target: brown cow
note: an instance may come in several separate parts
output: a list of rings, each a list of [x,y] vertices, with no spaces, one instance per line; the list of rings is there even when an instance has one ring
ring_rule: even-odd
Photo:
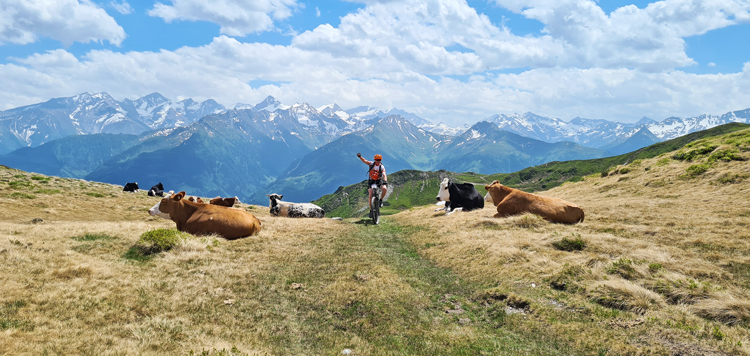
[[[173,220],[176,224],[178,230],[196,235],[218,234],[227,239],[235,239],[252,235],[259,232],[261,228],[261,222],[253,215],[243,210],[210,204],[203,204],[191,202],[184,198],[185,191],[164,198],[148,211],[151,216],[159,216]]]
[[[492,198],[493,204],[497,206],[497,213],[493,216],[497,218],[510,216],[528,212],[540,216],[548,221],[569,224],[573,224],[583,222],[584,218],[584,213],[582,209],[576,205],[561,199],[537,195],[524,192],[520,190],[504,186],[496,180],[492,184],[484,186]]]
[[[224,198],[218,197],[211,199],[209,203],[211,204],[223,206],[227,207],[231,207],[235,205],[236,203],[240,203],[239,199],[235,196],[236,197],[228,198]]]
[[[190,196],[188,199],[188,201],[193,202],[204,204],[204,202],[200,197],[196,197]]]

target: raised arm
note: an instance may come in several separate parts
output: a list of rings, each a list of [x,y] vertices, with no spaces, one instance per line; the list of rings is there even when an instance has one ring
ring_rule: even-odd
[[[364,163],[368,165],[372,164],[370,163],[372,162],[367,161],[364,157],[362,157],[361,153],[357,153],[357,157]]]

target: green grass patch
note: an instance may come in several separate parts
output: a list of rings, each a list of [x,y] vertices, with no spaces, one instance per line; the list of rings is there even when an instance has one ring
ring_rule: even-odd
[[[41,189],[34,191],[34,193],[39,194],[43,194],[50,195],[57,194],[61,193],[61,191],[56,189]]]
[[[151,247],[160,251],[170,250],[182,241],[180,240],[184,239],[186,234],[180,232],[174,229],[154,229],[143,233],[140,237],[139,243]]]
[[[48,183],[51,179],[50,177],[36,176],[32,176],[31,179],[37,181],[38,181],[41,183]]]
[[[732,184],[739,183],[743,181],[748,178],[748,174],[734,173],[725,173],[718,177],[716,181],[721,184]]]
[[[106,195],[101,193],[95,192],[86,192],[85,194],[92,197],[96,197],[98,198],[102,197],[106,197]]]
[[[203,350],[199,352],[195,352],[194,350],[190,350],[188,353],[189,356],[247,356],[248,354],[241,352],[235,345],[229,350],[223,348],[219,350],[214,348],[210,350]]]
[[[9,195],[10,198],[19,199],[34,199],[37,197],[34,195],[21,192],[14,192],[10,194]]]
[[[15,329],[29,332],[34,330],[34,326],[31,321],[18,318],[18,311],[22,308],[27,306],[26,302],[22,300],[18,300],[16,301],[3,303],[0,307],[0,330],[4,330]]]
[[[620,275],[623,279],[632,280],[638,277],[637,273],[633,265],[634,264],[633,260],[625,258],[621,258],[612,263],[606,270],[607,273]]]
[[[581,237],[577,237],[570,239],[564,236],[563,239],[552,243],[552,246],[556,249],[563,251],[569,251],[567,252],[575,251],[579,251],[583,250],[586,246],[586,242]]]
[[[693,179],[706,172],[710,169],[710,165],[706,163],[700,164],[692,165],[686,169],[686,173],[679,175],[678,178],[683,179]]]
[[[579,283],[585,275],[590,274],[590,270],[580,265],[571,265],[567,263],[560,270],[553,274],[549,281],[551,288],[558,290],[562,290],[573,293],[580,291],[584,289]]]
[[[106,240],[115,239],[116,237],[104,234],[99,234],[85,233],[87,234],[72,237],[73,240],[81,242],[86,241]]]
[[[149,247],[136,245],[128,249],[122,256],[122,258],[128,260],[136,262],[143,263],[147,262],[153,259],[154,255],[160,251]]]
[[[725,162],[734,161],[742,161],[745,159],[738,155],[738,151],[727,149],[722,150],[718,150],[712,153],[709,157],[708,161],[711,162],[721,161]]]
[[[8,183],[8,184],[11,189],[23,189],[30,188],[34,186],[31,182],[25,181],[12,181]]]
[[[704,143],[703,142],[704,146],[699,147],[678,152],[672,156],[673,159],[683,161],[692,161],[702,156],[704,156],[714,151],[719,145],[712,143]],[[686,148],[691,146],[692,145],[687,145]]]

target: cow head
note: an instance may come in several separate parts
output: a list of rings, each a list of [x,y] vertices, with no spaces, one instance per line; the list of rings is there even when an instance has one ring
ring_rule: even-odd
[[[484,197],[484,201],[493,205],[494,205],[494,203],[491,195],[488,191]]]
[[[191,196],[188,199],[188,201],[192,202],[201,203],[201,204],[205,202],[199,197],[195,197]]]
[[[159,201],[156,205],[149,209],[149,214],[153,216],[159,216],[166,219],[170,219],[170,213],[174,212],[176,207],[180,204],[182,199],[185,195],[185,191],[178,192],[179,193],[165,197]]]
[[[444,179],[440,184],[440,186],[438,194],[436,198],[438,202],[443,201],[447,202],[450,201],[450,197],[449,188],[450,181],[449,178],[444,178]]]
[[[276,205],[277,205],[277,201],[281,201],[283,199],[283,195],[275,194],[276,193],[268,195],[270,202],[270,206],[272,207]]]
[[[508,188],[499,183],[499,181],[495,179],[491,184],[483,186],[487,192],[484,199],[487,202],[489,202],[496,206],[502,201],[505,197],[510,192]]]

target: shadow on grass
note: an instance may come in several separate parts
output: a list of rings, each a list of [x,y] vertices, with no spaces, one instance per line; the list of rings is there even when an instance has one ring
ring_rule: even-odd
[[[122,256],[124,259],[136,262],[143,263],[150,261],[157,254],[163,250],[157,246],[145,246],[136,244],[126,251]]]

